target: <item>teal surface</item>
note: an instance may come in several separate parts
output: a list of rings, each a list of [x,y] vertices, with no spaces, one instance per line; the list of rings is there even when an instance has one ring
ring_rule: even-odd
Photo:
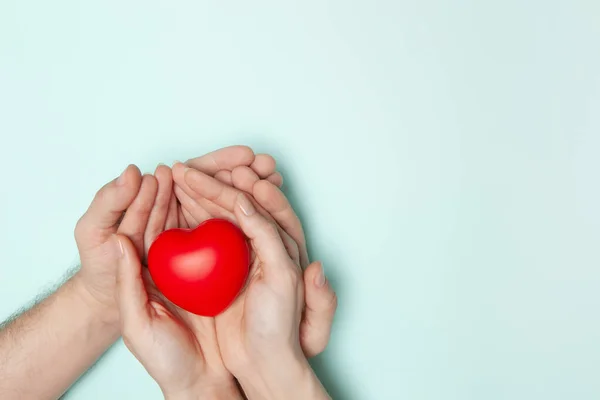
[[[313,364],[336,399],[600,399],[600,3],[595,0],[421,1],[31,1],[1,0],[0,7],[0,164],[2,171],[0,254],[0,317],[5,317],[58,279],[78,259],[71,231],[97,189],[132,161],[148,172],[158,163],[186,159],[225,145],[243,143],[276,156],[286,181],[286,189],[306,224],[312,257],[323,259],[327,274],[339,293],[340,305],[330,346]],[[120,342],[67,396],[74,399],[160,399],[160,390]]]

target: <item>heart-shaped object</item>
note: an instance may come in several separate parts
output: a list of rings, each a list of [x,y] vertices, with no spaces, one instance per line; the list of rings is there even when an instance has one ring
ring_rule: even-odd
[[[151,245],[148,255],[148,268],[156,287],[174,304],[192,313],[204,316],[214,316],[225,310],[237,296],[243,287],[249,273],[250,251],[245,235],[239,228],[230,222],[222,219],[209,219],[194,229],[172,229],[162,232]]]

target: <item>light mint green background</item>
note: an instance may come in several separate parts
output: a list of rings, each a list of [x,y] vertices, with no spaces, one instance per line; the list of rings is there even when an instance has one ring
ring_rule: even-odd
[[[420,1],[43,1],[1,0],[0,7],[0,155],[2,173],[0,254],[0,312],[2,319],[56,280],[77,258],[71,231],[97,189],[132,161],[149,172],[156,163],[188,158],[225,145],[244,143],[275,155],[286,179],[287,190],[307,226],[312,256],[322,259],[341,300],[330,348],[314,364],[336,399],[598,399],[600,395],[600,4],[596,0]],[[161,392],[120,342],[70,393],[72,399],[159,399]]]

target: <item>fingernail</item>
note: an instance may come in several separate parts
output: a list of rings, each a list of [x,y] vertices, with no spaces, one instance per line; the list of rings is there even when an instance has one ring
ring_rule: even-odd
[[[122,185],[125,181],[125,174],[128,168],[129,167],[127,167],[118,178],[116,182],[116,183],[118,186]]]
[[[323,264],[321,262],[320,267],[320,271],[317,275],[315,279],[315,283],[317,287],[322,287],[325,285],[326,281]]]
[[[254,214],[255,210],[255,209],[252,203],[244,194],[240,193],[237,198],[237,202],[239,207],[243,213],[247,216]]]
[[[124,255],[124,250],[122,242],[120,241],[116,235],[113,235],[113,240],[116,241],[116,245],[118,246],[118,252],[119,258],[122,258]]]

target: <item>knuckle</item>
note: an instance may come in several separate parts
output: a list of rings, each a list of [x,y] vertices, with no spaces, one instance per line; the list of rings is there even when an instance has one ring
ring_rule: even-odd
[[[107,186],[106,186],[98,190],[94,196],[93,203],[103,203],[106,201],[108,194],[109,191]]]
[[[88,216],[85,213],[78,221],[74,229],[74,235],[75,239],[78,244],[84,244],[94,242],[101,242],[103,239],[102,231],[98,229],[94,226],[93,221],[90,221]]]
[[[85,216],[82,216],[77,222],[75,226],[74,233],[75,238],[76,240],[80,240],[85,234],[88,228],[87,229],[87,224],[85,220]]]

